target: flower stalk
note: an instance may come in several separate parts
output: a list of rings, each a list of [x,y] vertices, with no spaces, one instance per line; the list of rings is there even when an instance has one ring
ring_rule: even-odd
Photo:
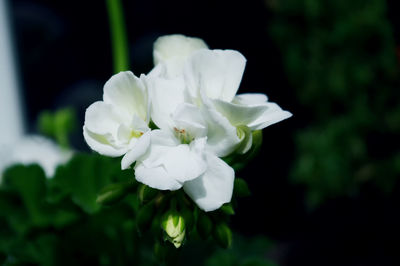
[[[125,24],[124,23],[124,17],[121,2],[121,0],[106,0],[110,28],[111,40],[113,59],[113,72],[117,73],[121,71],[125,71],[129,69],[129,58],[127,37]]]

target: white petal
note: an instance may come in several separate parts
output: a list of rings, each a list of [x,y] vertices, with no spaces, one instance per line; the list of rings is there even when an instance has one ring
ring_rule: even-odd
[[[183,186],[177,181],[169,176],[164,167],[161,166],[157,167],[148,168],[142,163],[138,162],[135,167],[135,174],[136,180],[153,188],[163,190],[177,190]]]
[[[148,125],[150,121],[151,107],[151,99],[149,95],[149,92],[147,80],[148,79],[146,75],[145,74],[141,74],[139,79],[141,80],[142,84],[144,87],[144,92],[145,90],[144,96],[146,101],[144,106],[143,109],[145,109],[145,115],[144,113],[145,118],[144,120],[147,125]]]
[[[114,106],[99,101],[92,104],[86,109],[85,116],[85,127],[92,132],[98,134],[111,134],[115,136],[117,132],[119,125],[124,122],[124,118],[122,114],[118,112]]]
[[[160,128],[168,129],[172,129],[173,127],[172,115],[178,105],[182,104],[184,101],[184,83],[182,78],[178,78],[170,80],[159,78],[153,78],[149,81],[150,87],[152,100],[151,109],[152,110],[151,115],[153,122]]]
[[[197,107],[191,104],[184,103],[178,106],[172,116],[176,127],[179,129],[184,129],[194,138],[201,138],[207,135],[207,125],[202,114],[201,110]]]
[[[266,105],[268,108],[259,118],[250,124],[248,126],[253,130],[257,130],[262,129],[268,126],[281,121],[288,118],[292,116],[290,112],[282,110],[276,103],[267,102]]]
[[[207,149],[219,157],[223,157],[229,155],[236,147],[240,140],[237,135],[236,128],[230,123],[226,117],[225,117],[215,109],[209,101],[206,101],[203,108],[204,116],[206,120],[208,126],[207,141]]]
[[[128,146],[132,138],[132,132],[131,128],[130,128],[123,124],[122,124],[118,127],[117,136],[120,143],[126,146]]]
[[[194,140],[191,145],[183,144],[171,148],[167,151],[163,157],[162,164],[170,176],[182,183],[186,181],[191,180],[203,174],[207,167],[203,152],[205,144],[205,138],[198,140]]]
[[[148,124],[139,117],[136,115],[134,115],[132,119],[131,125],[134,130],[144,133],[148,131],[149,129]]]
[[[165,155],[171,147],[174,147],[180,144],[177,140],[169,131],[159,130],[153,130],[150,134],[151,138],[151,142],[148,150],[144,156],[140,159],[144,165],[148,168],[152,168],[156,167],[161,166]]]
[[[121,116],[113,106],[102,102],[95,102],[86,110],[85,117],[85,123],[83,130],[84,137],[90,148],[103,155],[117,157],[125,153],[127,147],[122,143],[117,140],[118,130],[122,122]]]
[[[220,208],[223,204],[231,201],[234,179],[234,170],[222,160],[211,154],[206,155],[208,168],[206,172],[198,178],[184,183],[183,189],[189,196],[203,211],[212,211]]]
[[[149,131],[150,129],[145,121],[144,121],[136,115],[134,115],[132,119],[131,124],[129,127],[124,124],[122,124],[119,126],[117,134],[119,143],[122,143],[129,146],[129,150],[135,143],[140,134],[143,134]]]
[[[125,155],[122,159],[121,164],[121,169],[123,170],[129,168],[129,166],[139,158],[145,154],[150,144],[150,131],[149,131],[143,135],[138,139],[137,140],[133,146]]]
[[[146,153],[140,159],[144,167],[149,169],[152,168],[163,167],[168,176],[181,182],[195,178],[202,174],[205,170],[206,166],[204,157],[203,156],[203,152],[207,138],[198,139],[194,140],[190,145],[179,143],[176,138],[167,131],[159,130],[155,130],[150,133],[151,139],[151,143]]]
[[[213,100],[214,105],[218,111],[222,114],[229,120],[232,125],[236,126],[243,125],[247,125],[253,122],[259,118],[269,107],[265,105],[257,105],[249,106],[236,104],[223,101],[216,99],[218,100]]]
[[[199,95],[198,90],[204,90],[208,97],[214,99],[219,99],[230,102],[235,95],[239,87],[245,67],[246,60],[242,54],[233,50],[199,50],[190,57],[184,68],[185,81],[187,82],[189,91],[192,97],[196,98]]]
[[[172,146],[180,145],[176,138],[172,135],[170,131],[166,130],[155,130],[151,131],[151,141],[152,145]]]
[[[142,79],[136,77],[131,71],[119,72],[121,73],[116,74],[109,79],[104,86],[104,90],[103,99],[105,103],[108,103],[113,105],[121,110],[121,112],[126,112],[130,116],[137,115],[145,121],[147,121],[147,96],[146,89],[142,80]]]
[[[161,63],[165,64],[167,68],[167,74],[170,78],[178,75],[182,73],[184,64],[187,58],[194,52],[200,49],[207,49],[207,46],[204,41],[198,38],[194,38],[188,37],[181,35],[178,34],[174,35],[170,35],[159,37],[154,44],[153,56],[154,58],[154,65]]]
[[[111,134],[96,134],[90,131],[85,127],[84,126],[83,131],[84,139],[91,149],[103,155],[113,157],[118,157],[126,153],[127,149],[127,147],[117,147],[114,145],[115,141],[112,136]]]
[[[268,97],[264,94],[258,93],[243,93],[245,94],[240,94],[235,96],[232,102],[237,104],[246,105],[254,105],[266,103],[268,101]]]
[[[156,65],[148,74],[144,76],[144,79],[143,79],[146,86],[149,86],[149,81],[152,82],[150,81],[154,78],[158,78],[162,77],[163,78],[167,78],[166,73],[166,68],[165,64],[161,64]]]

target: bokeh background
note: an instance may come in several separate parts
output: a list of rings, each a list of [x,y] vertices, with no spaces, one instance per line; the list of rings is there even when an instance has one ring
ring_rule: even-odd
[[[395,0],[266,0],[238,1],[124,0],[123,4],[128,35],[131,70],[137,75],[148,72],[152,67],[152,43],[161,35],[179,33],[204,39],[210,48],[239,50],[248,60],[239,92],[258,92],[267,94],[270,99],[295,115],[291,118],[265,129],[263,146],[258,157],[237,175],[248,181],[253,196],[239,200],[239,206],[232,220],[233,230],[240,235],[235,240],[239,246],[254,245],[254,239],[263,239],[266,248],[259,247],[262,255],[283,266],[300,265],[400,265],[399,241],[400,153],[400,82],[399,65],[400,3]],[[93,102],[101,99],[103,85],[113,73],[109,26],[105,1],[89,1],[13,0],[8,2],[10,21],[28,131],[32,133],[37,132],[37,118],[43,110],[56,110],[63,107],[72,107],[77,111],[78,129],[72,136],[72,145],[76,150],[89,151],[81,134],[85,109]],[[239,263],[221,255],[206,263],[218,265],[218,258],[231,266]]]

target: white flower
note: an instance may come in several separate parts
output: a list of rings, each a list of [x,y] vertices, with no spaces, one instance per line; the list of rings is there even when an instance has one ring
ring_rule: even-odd
[[[209,50],[204,42],[199,39],[173,35],[161,37],[157,40],[154,53],[156,62],[165,65],[164,76],[168,78],[170,72],[174,72],[174,77],[183,78],[186,88],[186,100],[200,107],[208,118],[206,119],[214,124],[224,125],[224,133],[230,133],[223,143],[213,152],[221,158],[234,151],[237,143],[246,139],[244,134],[241,134],[241,127],[245,126],[252,130],[259,130],[292,116],[291,112],[283,111],[276,103],[268,102],[267,95],[256,93],[249,93],[236,95],[245,69],[246,59],[241,53],[233,50]],[[246,145],[241,145],[244,149],[236,152],[245,153],[251,146],[251,134]],[[195,43],[198,45],[188,45],[188,43]],[[170,60],[178,57],[180,60]],[[160,54],[165,54],[165,56],[156,56]],[[237,135],[241,137],[239,141]]]
[[[138,181],[157,189],[166,190],[176,190],[182,187],[185,191],[197,204],[200,208],[206,211],[214,210],[231,200],[233,187],[234,173],[233,169],[218,157],[213,151],[216,150],[220,151],[226,149],[223,145],[230,136],[223,125],[208,121],[202,110],[193,104],[185,102],[185,85],[182,78],[168,79],[153,76],[148,83],[152,100],[152,120],[161,129],[150,132],[151,144],[145,155],[137,159],[135,174]],[[232,132],[237,139],[236,132]]]
[[[3,171],[8,167],[14,164],[22,164],[26,165],[31,164],[37,164],[42,167],[47,177],[50,178],[54,176],[55,171],[58,166],[68,161],[72,155],[72,151],[62,150],[59,146],[49,139],[38,135],[33,135],[29,136],[25,136],[12,145],[6,147],[2,147],[0,155],[0,178]]]
[[[122,169],[126,169],[140,156],[145,153],[149,144],[150,140],[149,134],[150,130],[148,126],[149,120],[149,107],[147,91],[144,80],[144,74],[138,79],[131,71],[117,73],[107,81],[104,87],[103,101],[99,101],[94,103],[87,108],[85,116],[85,123],[83,129],[84,138],[89,146],[100,154],[113,157],[124,156],[121,162]]]
[[[247,141],[246,145],[242,145],[243,149],[236,152],[245,153],[250,149],[252,141],[251,137],[246,139],[244,134],[239,132],[243,126],[247,127],[251,130],[255,130],[262,129],[270,125],[290,117],[291,113],[283,110],[275,103],[268,102],[267,96],[263,94],[253,94],[251,93],[236,95],[241,81],[245,66],[246,60],[242,54],[236,51],[230,50],[202,50],[196,52],[189,57],[185,65],[184,74],[185,81],[188,87],[188,91],[192,101],[205,106],[205,109],[216,119],[222,120],[226,119],[233,126],[237,129],[242,141]],[[221,119],[220,115],[224,116]]]
[[[135,175],[137,180],[151,187],[162,190],[176,190],[182,188],[202,210],[211,211],[230,201],[232,196],[234,179],[234,170],[220,158],[235,152],[245,153],[252,145],[251,130],[258,130],[291,116],[289,112],[283,111],[278,105],[269,102],[264,94],[248,94],[236,95],[243,75],[246,59],[239,52],[231,50],[209,50],[203,40],[177,35],[160,37],[154,45],[154,56],[155,68],[146,76],[136,77],[130,72],[123,72],[114,76],[105,84],[103,101],[92,104],[86,111],[84,130],[85,139],[92,149],[106,156],[124,156],[121,163],[122,169],[126,169],[135,161]],[[148,126],[150,119],[149,113],[152,121],[160,128],[151,131]]]
[[[267,96],[263,94],[249,93],[236,95],[241,81],[245,66],[246,60],[242,54],[236,51],[230,50],[201,50],[193,54],[188,60],[185,66],[184,73],[185,80],[187,84],[189,93],[194,100],[200,101],[210,109],[214,109],[226,117],[233,126],[247,126],[252,130],[262,129],[270,125],[292,116],[290,112],[282,110],[277,104],[269,102]]]
[[[214,109],[209,109],[205,106],[196,104],[189,95],[187,89],[188,86],[184,79],[183,75],[172,78],[168,78],[166,74],[168,67],[167,65],[157,65],[149,75],[148,83],[151,99],[151,118],[159,128],[166,130],[167,129],[171,131],[176,125],[176,121],[173,121],[173,116],[178,107],[184,103],[193,105],[193,109],[197,109],[195,113],[201,116],[206,130],[204,134],[207,137],[206,148],[219,157],[223,157],[231,153],[240,141],[236,132],[236,128],[229,123],[230,122]],[[196,118],[186,116],[186,125]],[[193,111],[188,113],[194,114]]]

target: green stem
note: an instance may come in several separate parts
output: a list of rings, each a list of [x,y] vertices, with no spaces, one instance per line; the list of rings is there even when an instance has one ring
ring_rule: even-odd
[[[121,71],[125,71],[129,69],[129,64],[128,45],[125,25],[124,22],[124,17],[121,2],[121,0],[106,0],[109,19],[111,37],[111,41],[113,57],[113,63],[114,73],[117,73]]]

